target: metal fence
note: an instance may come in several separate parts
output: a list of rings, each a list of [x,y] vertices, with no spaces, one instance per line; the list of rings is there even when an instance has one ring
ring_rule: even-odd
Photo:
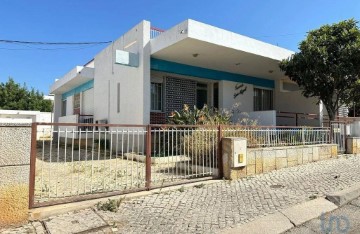
[[[34,123],[32,129],[31,172],[30,177],[30,207],[35,207],[99,197],[132,192],[176,184],[185,183],[197,178],[206,179],[219,176],[218,166],[219,144],[218,127],[180,126],[160,126],[97,124],[53,123]],[[36,140],[37,136],[44,131],[42,126],[50,126],[49,137]]]
[[[248,141],[248,147],[266,147],[317,144],[330,143],[329,128],[269,127],[227,126],[212,126],[144,125],[85,124],[69,123],[32,123],[32,139],[30,177],[30,208],[35,207],[86,199],[126,193],[193,181],[221,177],[222,173],[221,142],[222,137],[245,137]],[[42,134],[43,126],[47,126],[48,137],[37,140],[37,135]]]
[[[160,29],[159,29],[155,27],[151,27],[150,32],[150,38],[152,39],[156,37],[165,31]]]
[[[34,176],[33,183],[34,190],[33,203],[44,203],[71,197],[100,193],[129,190],[133,190],[145,187],[145,165],[131,160],[127,160],[128,155],[145,155],[145,148],[146,126],[116,125],[107,126],[107,125],[86,126],[86,124],[52,124],[50,138],[38,141],[32,146],[31,157],[34,164],[31,170]],[[41,124],[33,126],[34,135],[41,133],[38,126],[42,126],[45,124]]]
[[[218,176],[218,161],[217,161],[219,142],[218,137],[218,127],[211,126],[207,127],[191,126],[160,126],[162,125],[156,126],[151,126],[151,152],[152,168],[151,166],[152,183],[158,185],[169,181],[173,182],[200,177],[213,176]]]
[[[346,141],[347,131],[347,127],[350,122],[342,121],[331,121],[330,123],[331,131],[331,135],[332,143],[337,144],[338,146],[338,152],[341,153],[345,153],[346,151]]]
[[[251,126],[224,126],[223,131],[223,137],[242,137],[247,138],[247,146],[250,148],[266,147],[289,146],[303,145],[322,144],[326,144],[330,143],[330,128],[301,127],[273,127]]]

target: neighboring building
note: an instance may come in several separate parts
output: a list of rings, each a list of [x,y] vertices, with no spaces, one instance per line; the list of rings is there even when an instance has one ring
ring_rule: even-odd
[[[98,54],[88,63],[83,66],[77,66],[53,84],[50,92],[55,95],[55,122],[83,122],[129,124],[165,123],[167,117],[172,111],[182,109],[183,104],[195,105],[200,108],[205,104],[213,107],[231,109],[235,104],[240,103],[240,112],[247,112],[251,118],[258,118],[261,125],[294,125],[294,120],[290,118],[277,116],[277,112],[290,112],[320,114],[322,107],[316,104],[317,100],[313,98],[308,99],[302,96],[298,86],[287,78],[278,66],[278,62],[294,53],[286,49],[192,20],[187,20],[166,31],[159,30],[152,27],[148,21],[143,21],[137,25]],[[312,125],[319,126],[321,117],[313,120],[299,120],[298,125]],[[235,120],[240,115],[235,115]]]
[[[28,124],[34,122],[42,122],[49,123],[53,122],[53,113],[51,112],[30,111],[18,110],[0,110],[0,123],[14,124],[15,123],[24,123]],[[50,134],[51,128],[51,126],[40,126],[38,127],[37,138],[38,140],[48,138],[52,135]]]

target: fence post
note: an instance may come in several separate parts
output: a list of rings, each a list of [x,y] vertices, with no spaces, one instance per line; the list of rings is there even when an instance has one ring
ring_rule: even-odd
[[[223,131],[222,125],[219,125],[218,128],[218,149],[217,153],[218,165],[218,174],[219,178],[222,178],[223,176],[223,168],[222,151],[222,140],[223,134],[222,129]]]
[[[304,127],[301,128],[302,134],[302,142],[304,146],[305,144],[305,131]]]
[[[333,123],[329,122],[330,132],[330,137],[329,135],[330,139],[330,143],[333,144],[333,129],[332,124]]]
[[[36,159],[37,135],[37,123],[32,123],[31,130],[31,140],[30,159],[30,166],[29,185],[29,209],[32,209],[34,205],[35,184],[35,177],[36,163]]]
[[[146,139],[146,187],[149,191],[150,190],[151,184],[151,125],[149,125],[147,126]]]
[[[348,122],[344,121],[344,132],[343,141],[345,153],[348,152],[346,140],[347,138],[347,128]]]

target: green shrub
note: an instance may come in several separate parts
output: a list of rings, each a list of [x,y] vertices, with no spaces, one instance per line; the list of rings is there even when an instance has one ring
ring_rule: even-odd
[[[216,160],[217,148],[218,141],[217,140],[217,131],[208,131],[209,129],[200,128],[195,131],[191,134],[184,136],[182,141],[183,145],[184,153],[191,158],[193,164],[208,166],[213,166]]]
[[[186,103],[181,111],[174,111],[169,118],[168,122],[171,124],[182,125],[213,125],[226,124],[230,124],[232,115],[228,112],[224,111],[220,111],[214,108],[209,108],[206,104],[202,109],[198,109],[195,105],[192,111]]]
[[[124,199],[117,199],[119,200],[112,199],[108,199],[108,201],[103,203],[101,202],[97,203],[97,209],[100,210],[104,211],[117,212],[120,205],[123,200]]]

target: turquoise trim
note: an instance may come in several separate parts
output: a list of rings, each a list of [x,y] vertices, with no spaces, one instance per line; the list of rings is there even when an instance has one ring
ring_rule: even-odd
[[[90,80],[92,81],[89,81],[81,85],[76,87],[69,91],[62,94],[62,98],[63,100],[70,96],[72,96],[79,93],[83,92],[94,87],[94,80]]]
[[[275,81],[271,80],[244,75],[220,71],[198,67],[182,64],[154,58],[151,58],[151,69],[157,71],[167,72],[176,74],[196,77],[217,80],[225,80],[250,84],[257,86],[265,87],[270,88],[275,88]]]

